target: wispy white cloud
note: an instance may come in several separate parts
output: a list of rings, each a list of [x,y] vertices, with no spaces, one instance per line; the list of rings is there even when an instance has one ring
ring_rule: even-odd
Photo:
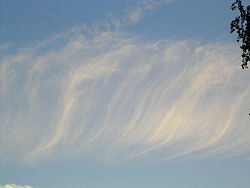
[[[111,24],[111,25],[117,27],[115,28],[119,28],[125,25],[130,24],[135,24],[139,22],[143,18],[145,14],[151,11],[153,11],[159,8],[172,2],[174,1],[172,0],[137,0],[133,6],[129,7],[126,9],[125,10],[121,16],[114,16],[114,14],[109,14],[109,18],[108,22],[104,22],[106,26]]]
[[[147,42],[125,33],[115,32],[102,32],[88,35],[83,28],[70,30],[67,35],[62,34],[58,37],[41,42],[32,48],[21,50],[19,54],[15,54],[2,58],[0,80],[0,100],[1,104],[0,115],[0,158],[8,158],[18,156],[22,159],[36,160],[45,157],[52,157],[76,155],[88,155],[105,160],[119,160],[146,157],[150,159],[169,159],[192,154],[197,157],[216,156],[237,157],[249,154],[250,137],[249,120],[247,116],[249,104],[250,87],[248,83],[249,77],[248,72],[242,72],[238,66],[239,54],[230,43],[217,43],[201,44],[193,40],[170,41],[166,40]]]
[[[22,186],[14,184],[8,184],[1,186],[0,184],[0,188],[31,188],[33,187],[28,185]]]
[[[140,21],[143,16],[144,16],[145,12],[154,10],[165,4],[171,3],[173,1],[171,0],[155,0],[157,1],[151,0],[138,0],[136,6],[134,6],[128,10],[127,15],[128,20],[132,23],[136,23]]]

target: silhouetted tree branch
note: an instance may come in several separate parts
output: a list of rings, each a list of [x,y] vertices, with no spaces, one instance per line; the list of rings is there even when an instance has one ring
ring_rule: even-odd
[[[240,47],[242,50],[243,51],[241,57],[242,55],[242,66],[241,64],[242,69],[244,69],[248,68],[248,64],[250,61],[250,6],[249,4],[246,8],[242,5],[242,1],[240,0],[236,0],[234,1],[236,2],[232,3],[231,8],[233,11],[237,9],[240,13],[240,15],[235,18],[235,19],[231,21],[230,27],[231,33],[236,32],[238,36],[237,38],[237,42],[241,42],[241,46]]]

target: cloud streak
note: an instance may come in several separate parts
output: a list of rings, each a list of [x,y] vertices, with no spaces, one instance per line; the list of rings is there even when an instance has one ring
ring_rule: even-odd
[[[28,185],[22,186],[14,184],[7,184],[3,186],[0,186],[0,188],[31,188],[33,187]]]
[[[100,160],[118,161],[132,159],[145,158],[152,160],[164,160],[191,155],[195,157],[209,157],[213,156],[238,157],[249,155],[250,134],[249,121],[247,114],[249,105],[249,74],[241,71],[237,64],[239,54],[231,44],[225,43],[217,43],[201,44],[193,40],[184,40],[174,41],[164,40],[148,42],[122,32],[103,32],[87,35],[85,30],[78,28],[70,31],[67,35],[63,34],[40,43],[33,47],[21,50],[20,53],[1,58],[0,71],[0,100],[1,104],[0,117],[0,158],[6,158],[19,156],[21,160],[37,160],[49,157],[70,156],[82,156],[89,155]]]
[[[172,0],[160,0],[156,1],[150,0],[138,0],[136,6],[135,6],[129,10],[127,16],[128,14],[128,19],[133,23],[138,23],[141,19],[143,16],[145,12],[154,10],[160,6],[167,4],[172,2]]]
[[[112,14],[109,15],[109,20],[103,25],[108,25],[110,24],[116,28],[119,28],[125,25],[130,24],[135,24],[141,21],[145,14],[151,11],[153,11],[157,9],[162,6],[166,5],[173,2],[173,0],[139,0],[132,6],[127,8],[120,17],[115,16]]]

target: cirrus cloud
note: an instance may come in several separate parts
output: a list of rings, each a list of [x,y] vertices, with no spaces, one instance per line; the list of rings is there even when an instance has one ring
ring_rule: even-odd
[[[144,157],[155,160],[166,160],[191,154],[197,157],[221,156],[230,157],[241,157],[249,154],[250,139],[247,112],[249,104],[249,74],[240,70],[237,63],[239,54],[230,43],[214,43],[202,44],[194,40],[184,40],[172,41],[168,40],[146,41],[126,33],[116,32],[103,32],[85,35],[84,27],[72,30],[65,35],[38,44],[31,48],[22,49],[20,53],[1,58],[0,68],[0,99],[2,107],[0,111],[0,158],[7,158],[20,156],[22,160],[36,160],[49,157],[90,155],[101,160],[117,161]]]

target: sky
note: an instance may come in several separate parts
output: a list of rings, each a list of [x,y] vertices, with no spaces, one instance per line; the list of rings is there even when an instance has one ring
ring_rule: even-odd
[[[229,22],[236,16],[230,9],[230,0],[107,0],[103,1],[95,0],[52,0],[0,0],[0,188],[69,188],[73,187],[90,188],[127,188],[150,187],[165,188],[234,188],[250,186],[250,119],[248,115],[250,106],[249,70],[241,70],[241,53],[235,35],[230,34]]]

